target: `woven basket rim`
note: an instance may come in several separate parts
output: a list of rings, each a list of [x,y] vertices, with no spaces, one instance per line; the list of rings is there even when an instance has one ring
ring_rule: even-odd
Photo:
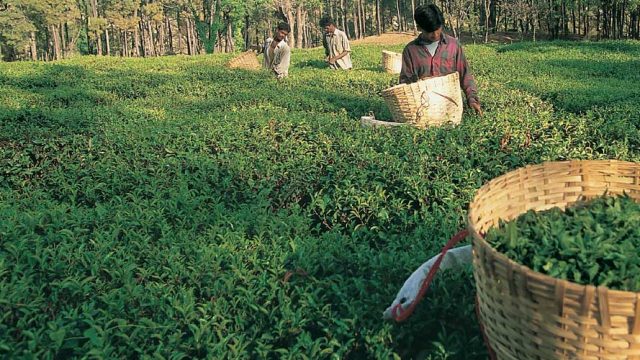
[[[382,50],[383,55],[384,54],[395,55],[403,55],[400,53],[387,50]]]
[[[611,289],[605,286],[587,285],[578,284],[568,280],[556,278],[546,274],[535,271],[527,266],[516,262],[490,245],[479,233],[476,229],[473,221],[474,213],[472,205],[478,201],[478,196],[497,183],[510,176],[518,172],[533,168],[537,168],[555,164],[559,165],[564,164],[592,163],[609,164],[631,165],[640,167],[640,163],[613,159],[611,160],[577,160],[555,161],[545,161],[541,163],[528,165],[515,169],[493,179],[483,185],[476,193],[470,204],[467,219],[467,228],[470,234],[473,238],[474,252],[475,250],[475,245],[482,247],[493,256],[505,261],[512,268],[529,276],[536,277],[542,280],[552,282],[564,282],[565,287],[578,291],[583,291],[587,288],[605,288],[609,293],[618,294],[640,294],[639,292]]]
[[[389,88],[382,90],[382,93],[389,93],[401,88],[409,86],[411,86],[411,84],[407,84],[403,83],[404,84],[399,84]]]
[[[399,89],[406,87],[418,86],[419,84],[427,82],[430,80],[432,81],[435,79],[444,78],[456,73],[457,73],[457,71],[452,73],[444,75],[437,76],[421,79],[415,82],[398,84],[383,90],[380,92],[383,94],[391,93]]]

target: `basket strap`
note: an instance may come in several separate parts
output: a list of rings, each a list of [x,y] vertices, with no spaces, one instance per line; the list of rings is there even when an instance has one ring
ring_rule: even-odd
[[[396,322],[400,322],[404,321],[411,316],[417,305],[423,298],[435,275],[440,266],[445,254],[453,247],[463,240],[469,235],[468,230],[463,230],[452,237],[443,248],[440,255],[434,264],[430,269],[425,279],[422,284],[415,300],[410,306],[405,309],[403,309],[401,304],[397,304],[392,311],[392,316]]]
[[[459,106],[456,101],[452,98],[450,97],[435,91],[432,91],[433,93],[442,97],[448,100],[458,107],[460,107]]]
[[[401,322],[406,320],[410,316],[411,316],[417,305],[423,298],[438,269],[445,254],[453,247],[466,238],[469,234],[468,230],[462,230],[452,237],[443,248],[440,255],[430,270],[422,284],[420,290],[416,299],[407,309],[403,310],[401,304],[397,304],[392,311],[392,316],[396,322]],[[475,310],[481,333],[488,353],[489,359],[496,360],[497,356],[490,344],[480,316],[479,299],[476,294],[475,301]]]

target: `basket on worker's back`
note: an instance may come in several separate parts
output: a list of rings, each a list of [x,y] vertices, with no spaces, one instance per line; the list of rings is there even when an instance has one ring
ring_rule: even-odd
[[[382,50],[382,65],[384,69],[387,73],[398,74],[401,72],[402,64],[402,54],[397,53],[385,50]]]
[[[232,59],[228,64],[228,67],[232,69],[240,69],[255,70],[259,70],[261,67],[259,60],[258,60],[256,52],[249,50]]]
[[[583,197],[588,199],[605,193],[618,194],[625,192],[634,199],[640,199],[640,164],[620,161],[568,161],[546,163],[521,168],[494,179],[479,190],[469,208],[468,223],[469,231],[473,238],[473,264],[480,318],[490,347],[495,351],[498,359],[640,359],[640,293],[612,290],[605,287],[586,286],[555,278],[536,272],[511,260],[490,246],[483,238],[489,228],[497,226],[500,219],[510,220],[530,210],[543,210],[555,207],[565,208]]]
[[[459,124],[462,118],[463,106],[458,72],[443,76],[430,78],[409,84],[402,84],[383,90],[382,95],[390,111],[394,121],[408,123],[421,128],[441,125],[446,123]]]

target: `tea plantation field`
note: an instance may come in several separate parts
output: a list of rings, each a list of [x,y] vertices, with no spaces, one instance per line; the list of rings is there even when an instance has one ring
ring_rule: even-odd
[[[372,110],[378,119],[390,119],[379,92],[397,81],[395,76],[380,72],[380,45],[355,45],[353,72],[332,72],[323,68],[321,49],[295,50],[289,79],[278,82],[265,73],[227,70],[223,67],[230,55],[128,59],[86,57],[54,63],[0,63],[0,358],[210,358],[485,359],[486,353],[474,314],[474,288],[471,270],[441,274],[412,319],[400,325],[383,321],[381,315],[411,272],[431,256],[464,224],[465,210],[475,191],[485,182],[512,169],[545,160],[613,158],[640,162],[640,42],[541,42],[498,46],[469,45],[464,48],[478,82],[484,117],[466,113],[461,126],[426,130],[362,128],[358,118]]]

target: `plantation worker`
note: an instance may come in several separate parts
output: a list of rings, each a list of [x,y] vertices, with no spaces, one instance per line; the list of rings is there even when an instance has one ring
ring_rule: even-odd
[[[455,38],[443,33],[444,17],[440,9],[434,4],[417,6],[414,13],[414,18],[421,32],[417,38],[405,46],[402,55],[402,66],[400,76],[400,83],[412,83],[425,78],[449,75],[457,71],[460,77],[460,86],[464,90],[468,104],[477,114],[482,115],[482,111],[474,78],[470,72],[468,64],[460,44]]]
[[[417,299],[421,287],[429,272],[440,256],[440,253],[422,264],[419,268],[415,270],[405,282],[397,294],[391,305],[383,312],[383,319],[394,319],[398,314],[412,306]],[[439,271],[443,270],[460,268],[472,264],[472,246],[468,245],[449,250],[444,256],[440,264]]]
[[[282,22],[278,24],[274,37],[272,38],[268,38],[265,42],[263,49],[263,57],[264,55],[263,67],[269,70],[279,79],[281,79],[288,76],[288,71],[290,64],[290,59],[291,51],[289,46],[286,41],[286,38],[290,32],[290,24]]]
[[[326,16],[320,20],[320,25],[324,30],[325,34],[323,38],[323,44],[325,51],[326,58],[325,59],[331,69],[337,69],[348,70],[352,68],[350,43],[345,32],[337,29],[333,20],[330,17]]]

